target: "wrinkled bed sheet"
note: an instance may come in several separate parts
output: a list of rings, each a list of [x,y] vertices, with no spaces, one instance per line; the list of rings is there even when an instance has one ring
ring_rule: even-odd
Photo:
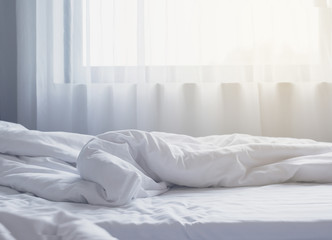
[[[126,205],[118,207],[108,207],[86,204],[63,202],[53,202],[27,194],[20,193],[5,187],[0,187],[0,221],[17,240],[64,239],[113,239],[110,235],[121,240],[144,240],[148,239],[161,240],[177,239],[186,240],[200,239],[213,240],[217,239],[234,240],[281,240],[330,240],[332,235],[332,184],[319,184],[287,183],[257,187],[223,188],[196,188],[174,187],[164,194],[148,198],[139,198]],[[18,218],[7,219],[3,212],[8,213]],[[60,230],[54,227],[60,224]],[[105,236],[105,231],[109,234]]]
[[[45,132],[29,130],[20,125],[0,121],[0,185],[22,192],[26,192],[50,201],[85,203],[111,207],[132,204],[131,200],[150,198],[166,192],[173,186],[181,186],[201,188],[212,187],[235,187],[256,186],[292,182],[332,183],[332,144],[303,139],[258,137],[240,134],[213,136],[194,138],[189,136],[157,132],[147,132],[135,130],[128,130],[109,132],[97,136],[93,136],[63,132]],[[106,239],[104,229],[67,213],[59,213],[43,216],[32,214],[22,215],[1,209],[0,234],[6,240],[12,237],[8,228],[13,222],[32,223],[30,227],[40,234],[39,228],[45,230],[45,236],[67,236],[63,239],[85,239],[77,236],[89,236],[87,232],[80,233],[76,226],[86,224],[96,228],[94,239]],[[77,229],[70,238],[69,229]],[[107,234],[110,239],[113,237]]]
[[[166,192],[169,186],[176,185],[191,187],[225,187],[256,186],[288,182],[307,182],[332,183],[332,144],[300,139],[258,137],[237,134],[229,135],[212,136],[197,138],[181,135],[157,132],[147,132],[132,130],[109,132],[96,136],[92,136],[63,132],[47,132],[33,131],[26,129],[20,125],[0,122],[0,185],[9,186],[17,190],[29,192],[49,200],[88,203],[109,206],[117,206],[125,204],[136,198],[149,197]]]

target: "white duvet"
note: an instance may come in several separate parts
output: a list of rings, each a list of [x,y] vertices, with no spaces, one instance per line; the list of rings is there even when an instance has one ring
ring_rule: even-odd
[[[289,182],[309,182],[332,183],[332,144],[300,139],[257,137],[238,134],[195,138],[187,136],[157,132],[148,132],[132,130],[109,132],[96,136],[92,136],[62,132],[44,132],[28,130],[20,125],[0,121],[0,185],[7,186],[20,191],[28,192],[43,198],[55,201],[68,201],[110,206],[116,206],[126,204],[136,198],[155,196],[164,192],[173,184],[192,187],[231,187],[261,185]]]
[[[0,188],[0,239],[9,240],[25,240],[64,239],[68,240],[101,239],[115,239],[104,229],[94,223],[52,207],[31,210],[23,206],[17,206],[14,201],[8,201],[8,194],[15,194],[19,191],[52,201],[85,203],[108,206],[117,206],[130,203],[133,199],[153,196],[166,192],[171,185],[180,185],[194,187],[230,187],[260,185],[288,182],[307,182],[332,183],[332,144],[296,139],[257,137],[238,134],[197,138],[181,135],[133,130],[110,132],[96,136],[92,136],[62,132],[49,132],[31,131],[20,125],[0,121],[0,185],[5,186]],[[4,192],[1,196],[3,189],[12,189],[13,193]],[[40,198],[34,198],[36,202]]]

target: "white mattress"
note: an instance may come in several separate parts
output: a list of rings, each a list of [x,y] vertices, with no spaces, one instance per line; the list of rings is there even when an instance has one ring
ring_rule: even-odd
[[[125,206],[112,208],[85,204],[60,202],[53,202],[26,194],[21,194],[6,187],[0,187],[0,208],[10,212],[42,219],[46,216],[51,216],[60,212],[80,218],[96,224],[118,239],[236,239],[302,239],[311,239],[315,240],[324,239],[332,239],[332,184],[279,184],[259,187],[225,188],[175,188],[159,196],[149,198],[137,199]],[[19,231],[24,226],[15,226],[15,231]]]

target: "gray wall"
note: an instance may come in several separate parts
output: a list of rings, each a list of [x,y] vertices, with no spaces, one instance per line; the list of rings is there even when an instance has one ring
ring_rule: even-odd
[[[4,120],[13,122],[17,121],[17,63],[16,26],[16,0],[0,0],[0,120]]]

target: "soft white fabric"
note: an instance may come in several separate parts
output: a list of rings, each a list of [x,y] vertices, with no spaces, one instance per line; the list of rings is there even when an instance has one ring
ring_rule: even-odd
[[[57,158],[71,163],[75,163],[79,153],[83,146],[94,136],[91,136],[66,132],[45,132],[28,130],[21,125],[0,121],[0,143],[1,141],[0,152],[6,154],[36,157],[47,156]]]
[[[83,178],[99,183],[105,190],[108,197],[114,194],[115,182],[120,190],[128,186],[128,181],[136,183],[129,185],[133,187],[138,184],[136,192],[141,188],[150,190],[151,186],[147,184],[145,179],[142,179],[142,174],[157,181],[164,181],[168,183],[191,187],[229,187],[272,184],[286,182],[318,182],[323,183],[332,182],[332,144],[315,142],[311,140],[306,140],[256,137],[238,134],[197,138],[181,135],[162,133],[151,133],[132,130],[133,131],[110,132],[100,135],[95,139],[91,140],[82,150],[77,161],[78,170]],[[128,188],[127,193],[133,189]]]
[[[168,192],[159,196],[137,199],[126,206],[116,207],[109,207],[63,202],[54,202],[26,194],[19,193],[11,189],[0,186],[0,209],[5,212],[10,212],[17,215],[22,225],[27,220],[26,226],[35,225],[40,230],[44,228],[50,230],[50,223],[57,224],[57,218],[50,216],[62,215],[73,216],[95,224],[104,229],[115,237],[122,240],[144,240],[149,239],[160,240],[179,239],[184,240],[203,239],[208,240],[223,239],[274,240],[287,239],[330,240],[332,233],[332,184],[314,184],[292,183],[253,187],[229,188],[173,188]],[[15,222],[7,227],[15,234],[24,234],[22,227]],[[29,218],[24,219],[19,215],[29,215]],[[28,240],[24,237],[15,240]],[[29,237],[33,229],[29,228],[30,232]],[[73,233],[77,229],[72,228]],[[47,218],[40,218],[47,215]],[[47,224],[42,223],[47,220]],[[39,221],[35,221],[39,217]]]
[[[44,211],[47,210],[46,206],[42,207],[38,210],[21,209],[19,213],[16,207],[10,204],[2,203],[0,205],[4,205],[8,208],[0,208],[0,236],[2,240],[39,240],[52,239],[75,240],[116,240],[108,232],[89,221],[76,217],[57,209],[53,209],[53,211]],[[0,201],[6,201],[4,197],[0,196]],[[8,232],[5,232],[6,228]]]
[[[144,159],[136,159],[137,156],[134,149],[141,146],[134,145],[130,146],[125,143],[98,141],[90,141],[81,152],[77,162],[78,170],[82,178],[99,184],[105,190],[105,199],[113,205],[122,205],[127,203],[136,198],[154,196],[167,191],[167,185],[159,179],[157,183],[151,176],[139,166],[140,162],[144,166],[147,164]]]
[[[156,195],[164,192],[168,189],[165,183],[157,183],[147,175],[141,173],[139,182],[136,177],[139,165],[134,166],[119,157],[115,165],[111,165],[111,163],[100,165],[98,161],[94,162],[89,162],[85,165],[92,163],[91,170],[94,172],[100,171],[100,176],[107,181],[102,184],[98,181],[87,181],[82,179],[76,168],[78,155],[85,144],[95,137],[85,135],[60,132],[41,132],[28,130],[20,125],[0,121],[0,154],[0,185],[10,186],[18,190],[29,192],[44,198],[56,201],[69,201],[111,206],[125,204],[138,197],[146,197]],[[105,176],[112,175],[113,179],[111,183]],[[103,155],[97,158],[103,162]],[[104,150],[102,146],[98,146],[100,151]],[[123,156],[128,154],[124,148]],[[122,182],[123,178],[128,181]],[[87,176],[86,180],[91,180]],[[123,171],[119,171],[122,167]]]
[[[0,223],[0,238],[3,240],[15,240],[15,239],[9,231],[4,225]]]
[[[105,0],[99,1],[17,0],[18,60],[18,121],[31,128],[46,131],[70,131],[92,134],[99,134],[108,130],[134,129],[180,133],[198,136],[217,134],[229,134],[235,132],[257,135],[310,138],[321,141],[332,141],[332,130],[330,126],[332,120],[331,53],[332,9],[328,1],[294,0],[235,0],[172,0],[162,1]]]
[[[174,184],[191,187],[230,187],[273,184],[287,182],[307,182],[332,183],[332,144],[303,139],[257,137],[241,134],[210,136],[201,138],[158,132],[146,132],[134,130],[128,130],[105,133],[94,138],[77,134],[69,134],[64,144],[57,134],[44,132],[39,134],[35,131],[31,131],[14,125],[10,127],[0,127],[0,142],[2,146],[0,152],[21,156],[17,157],[6,154],[1,154],[0,169],[0,184],[13,187],[18,190],[30,192],[44,198],[56,201],[69,201],[89,203],[110,206],[123,205],[136,198],[148,197],[160,194],[168,190],[167,186]],[[83,143],[84,139],[89,142],[82,147],[76,161],[64,156],[77,154],[77,142]],[[6,150],[6,138],[11,140],[10,151]],[[25,148],[24,144],[29,144],[29,148]],[[46,159],[37,156],[47,156]],[[74,166],[73,161],[77,166],[77,171]],[[67,136],[64,132],[63,137]]]

